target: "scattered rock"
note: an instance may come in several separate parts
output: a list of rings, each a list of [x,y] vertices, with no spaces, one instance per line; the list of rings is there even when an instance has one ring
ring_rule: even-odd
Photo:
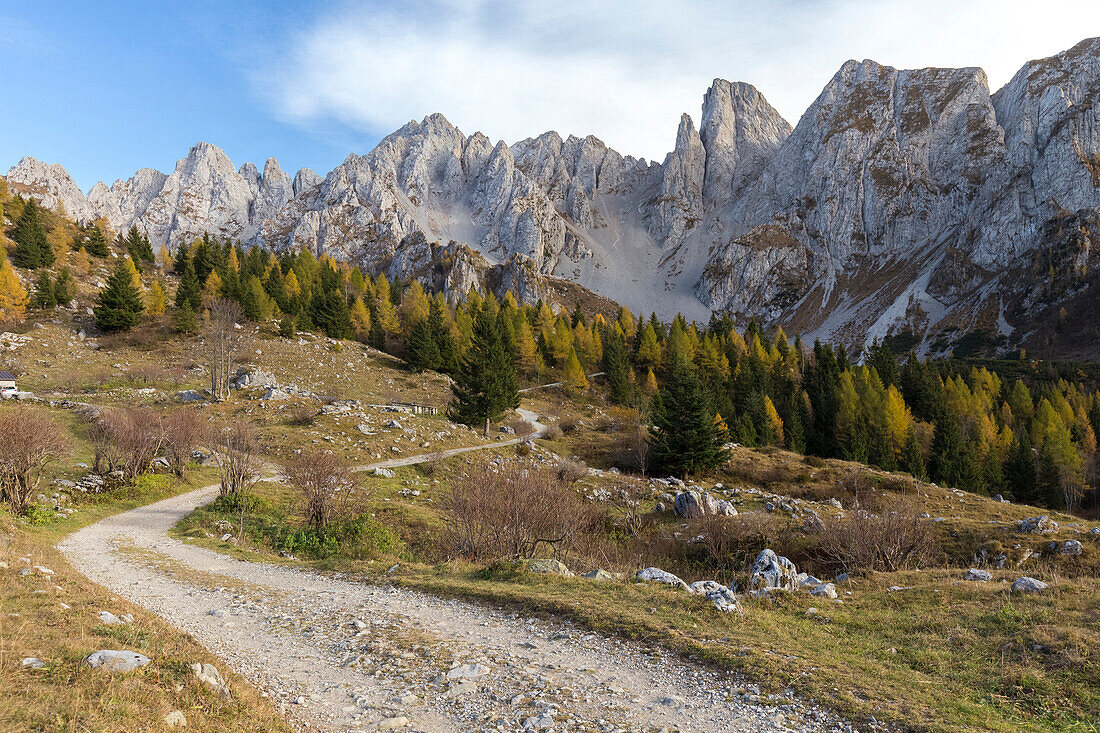
[[[465,681],[451,687],[443,696],[448,699],[453,699],[476,691],[477,687],[476,683],[469,681]]]
[[[1058,524],[1050,519],[1048,515],[1043,515],[1022,520],[1017,523],[1017,531],[1021,532],[1039,534],[1046,534],[1054,532],[1058,530]]]
[[[602,569],[597,569],[585,574],[582,577],[602,582],[616,580],[616,576]]]
[[[386,468],[379,467],[374,469],[372,473],[374,476],[386,478],[393,478],[396,476],[395,472],[391,470]]]
[[[477,679],[490,673],[490,668],[484,665],[476,663],[472,663],[455,667],[447,672],[446,677],[449,680],[464,679],[462,680],[473,679]]]
[[[198,680],[220,695],[225,698],[229,698],[231,694],[230,688],[216,667],[210,664],[198,663],[194,663],[189,666],[192,672]]]
[[[715,515],[718,509],[718,501],[708,493],[702,493],[692,490],[677,493],[674,502],[674,511],[677,516],[690,519],[704,516]]]
[[[1040,592],[1045,590],[1049,587],[1046,583],[1030,577],[1025,576],[1018,579],[1012,584],[1011,589],[1014,592]]]
[[[102,623],[109,626],[120,625],[124,625],[126,622],[112,613],[107,611],[102,611],[97,614]]]
[[[1078,556],[1083,554],[1084,548],[1081,542],[1076,540],[1069,540],[1060,544],[1056,543],[1052,543],[1055,547],[1053,548],[1056,553],[1061,555]]]
[[[969,568],[963,577],[963,580],[970,581],[987,582],[992,580],[992,575],[987,571],[975,568]]]
[[[572,577],[574,574],[569,568],[559,561],[554,559],[539,559],[530,561],[527,565],[527,571],[534,573],[539,573],[554,574],[568,577]]]
[[[166,715],[164,719],[165,725],[170,728],[178,728],[187,727],[187,721],[183,712],[179,710],[174,710]]]
[[[128,672],[143,667],[151,662],[150,658],[132,651],[112,650],[100,650],[87,657],[86,662],[90,667],[102,669],[111,672]]]
[[[752,588],[778,588],[790,590],[795,590],[797,581],[797,569],[794,563],[785,557],[779,556],[770,549],[765,549],[758,554],[751,569],[750,584]]]
[[[686,591],[690,591],[688,584],[677,576],[655,567],[649,567],[638,572],[635,577],[639,580],[666,584],[678,587]]]
[[[25,668],[37,669],[46,667],[46,663],[42,660],[34,657],[27,657],[22,660],[22,666]]]
[[[408,726],[410,722],[408,718],[404,716],[395,716],[380,721],[377,725],[377,730],[394,730]]]

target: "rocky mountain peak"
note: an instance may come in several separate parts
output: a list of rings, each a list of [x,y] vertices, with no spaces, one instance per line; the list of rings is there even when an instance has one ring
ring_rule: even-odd
[[[699,132],[706,154],[703,194],[705,207],[715,207],[728,203],[740,193],[746,183],[757,176],[791,132],[791,127],[754,86],[744,83],[715,79],[704,98]]]
[[[43,206],[50,209],[56,209],[60,203],[68,214],[78,220],[92,219],[92,212],[83,193],[62,165],[56,164],[48,164],[30,156],[26,156],[10,169],[6,177],[12,190],[24,196],[32,196]]]

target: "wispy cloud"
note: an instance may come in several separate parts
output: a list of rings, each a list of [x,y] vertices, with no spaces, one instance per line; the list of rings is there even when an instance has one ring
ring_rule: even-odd
[[[687,111],[697,118],[703,92],[715,76],[754,83],[793,124],[845,59],[869,57],[893,66],[984,66],[994,87],[1003,83],[1028,59],[1054,53],[1075,43],[1086,30],[1100,28],[1100,5],[1091,0],[1046,0],[1040,13],[1027,0],[926,0],[920,4],[899,0],[852,0],[749,2],[742,0],[509,0],[413,0],[400,3],[348,3],[311,21],[280,52],[279,62],[264,61],[255,77],[281,116],[310,126],[330,119],[372,134],[384,134],[409,120],[439,110],[468,133],[476,130],[511,142],[552,128],[564,133],[595,134],[625,153],[660,159],[672,144],[679,113]]]

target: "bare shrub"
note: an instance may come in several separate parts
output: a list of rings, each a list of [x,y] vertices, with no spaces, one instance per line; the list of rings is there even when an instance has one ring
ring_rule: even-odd
[[[224,298],[217,298],[208,304],[203,331],[203,348],[206,364],[209,371],[211,393],[215,400],[224,400],[229,396],[230,390],[229,382],[234,371],[234,356],[244,349],[246,339],[245,332],[238,324],[245,319],[243,307],[235,301]]]
[[[153,460],[161,450],[165,437],[159,414],[147,408],[115,408],[102,413],[93,425],[92,436],[97,470],[102,471],[104,462],[109,471],[121,469],[129,480],[149,470]]]
[[[0,411],[0,488],[13,513],[19,514],[24,511],[29,496],[38,488],[44,468],[61,455],[65,447],[61,431],[49,416],[34,408],[20,406]]]
[[[525,437],[532,434],[535,430],[534,426],[529,422],[521,418],[516,418],[506,424],[514,431],[514,434],[518,437]]]
[[[649,430],[644,423],[637,421],[630,425],[627,436],[620,444],[619,454],[616,463],[623,469],[642,475],[646,474],[649,464],[649,453],[651,444],[649,438]]]
[[[576,458],[562,458],[558,464],[556,471],[558,480],[565,484],[573,484],[588,475],[588,468],[584,461]]]
[[[309,406],[304,405],[293,408],[288,411],[288,423],[293,426],[310,426],[314,424],[316,420],[317,414],[316,410]]]
[[[187,464],[196,448],[203,438],[207,428],[206,423],[197,411],[184,408],[171,412],[164,421],[164,454],[170,469],[175,475],[182,478],[184,476]]]
[[[419,468],[422,474],[429,478],[439,473],[443,465],[444,457],[443,452],[437,450],[428,455],[427,460],[420,464]]]
[[[596,518],[575,491],[564,485],[554,473],[540,466],[507,463],[502,466],[477,465],[466,475],[456,477],[445,500],[448,517],[444,540],[451,553],[475,560],[519,559],[532,557],[541,551],[551,550],[555,555],[576,549],[582,535],[594,526]]]
[[[905,501],[877,514],[861,510],[854,511],[844,518],[827,521],[817,537],[816,552],[823,562],[847,571],[866,569],[891,572],[905,568],[921,566],[933,562],[940,551],[932,524],[921,517],[915,502]]]
[[[300,492],[304,505],[304,513],[310,528],[323,529],[338,521],[352,518],[359,510],[359,493],[349,465],[341,458],[331,453],[315,450],[301,453],[285,465],[283,471],[288,483]]]
[[[262,476],[262,462],[259,456],[259,449],[254,430],[250,424],[242,420],[228,420],[210,432],[209,442],[221,475],[220,495],[244,503],[249,493]]]
[[[706,554],[704,561],[710,568],[735,573],[749,565],[760,551],[768,547],[782,548],[781,539],[787,535],[786,523],[769,514],[758,512],[751,512],[730,517],[711,515],[701,517],[694,523],[702,537],[701,545]]]
[[[542,437],[550,440],[554,440],[562,438],[564,433],[559,425],[555,423],[548,426],[543,433]]]

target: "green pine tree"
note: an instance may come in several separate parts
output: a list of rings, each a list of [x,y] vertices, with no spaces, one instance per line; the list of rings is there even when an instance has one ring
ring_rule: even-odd
[[[287,314],[279,322],[279,335],[284,338],[291,338],[295,336],[296,332],[296,326],[294,316]]]
[[[110,332],[130,329],[139,322],[144,306],[141,295],[134,286],[130,270],[126,266],[125,258],[117,266],[114,272],[109,278],[106,285],[97,296],[94,312],[97,327],[104,331]]]
[[[175,316],[175,329],[179,332],[185,334],[193,334],[198,332],[198,326],[194,311],[189,300],[185,299],[177,308]]]
[[[633,394],[633,385],[625,342],[620,332],[609,328],[605,333],[603,343],[602,369],[608,382],[609,388],[609,398],[614,404],[627,405],[632,402]]]
[[[699,473],[720,465],[728,458],[728,452],[723,445],[723,436],[715,420],[715,415],[706,403],[701,384],[693,369],[683,362],[673,363],[665,384],[657,393],[652,405],[651,446],[650,461],[655,471],[680,476]]]
[[[36,200],[32,198],[27,201],[16,223],[12,237],[16,245],[12,258],[13,264],[18,267],[32,269],[52,265],[55,258],[53,250],[47,239],[41,211]]]
[[[922,480],[927,480],[928,477],[922,452],[915,435],[911,429],[903,449],[902,458],[903,465],[906,471],[916,478]]]
[[[191,262],[190,249],[187,245],[181,242],[177,247],[172,267],[173,274],[179,277],[183,276],[188,266]]]
[[[36,308],[48,308],[57,304],[53,282],[48,271],[44,271],[40,273],[35,286],[32,298],[32,305]]]
[[[488,421],[496,420],[507,410],[518,407],[519,401],[514,365],[511,355],[504,347],[495,318],[483,308],[478,313],[474,322],[472,342],[463,359],[452,388],[453,396],[449,411],[453,420],[473,426],[482,426]]]
[[[416,322],[411,330],[406,346],[405,360],[414,371],[435,370],[439,368],[440,356],[436,342],[432,337],[431,328],[426,320],[421,319]]]
[[[131,226],[124,240],[124,244],[136,266],[140,269],[142,263],[154,263],[155,257],[147,236],[139,232],[136,227]]]
[[[97,224],[93,223],[87,230],[88,240],[84,243],[84,247],[89,256],[101,258],[106,258],[110,254],[107,241],[102,231]]]
[[[198,280],[192,261],[187,259],[184,266],[184,271],[178,286],[175,299],[176,309],[182,309],[186,303],[194,315],[201,306],[201,286]]]
[[[308,315],[313,324],[331,338],[350,338],[354,332],[350,316],[350,310],[344,297],[340,292],[336,291],[323,292],[319,290],[314,293],[309,302]]]
[[[75,291],[75,281],[69,267],[62,267],[59,271],[54,281],[53,288],[53,298],[55,303],[59,305],[66,305],[73,299]]]

